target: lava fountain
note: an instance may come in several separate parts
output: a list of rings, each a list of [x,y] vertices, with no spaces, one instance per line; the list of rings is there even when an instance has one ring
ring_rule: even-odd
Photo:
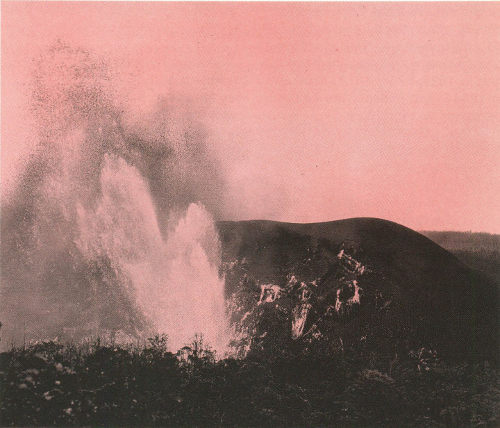
[[[144,339],[155,333],[168,334],[170,349],[175,350],[190,343],[196,334],[203,334],[205,341],[221,355],[229,342],[224,297],[224,279],[219,276],[220,243],[212,216],[223,205],[219,168],[211,154],[203,129],[191,116],[175,111],[175,105],[160,102],[154,112],[148,116],[135,115],[133,124],[123,119],[123,111],[107,86],[110,81],[102,62],[83,50],[58,44],[43,55],[34,78],[33,111],[35,122],[33,138],[39,141],[11,193],[2,202],[1,230],[2,236],[1,257],[0,320],[3,324],[2,345],[36,339],[81,339],[93,335],[128,340]]]
[[[131,280],[133,297],[155,331],[168,334],[171,349],[178,349],[190,342],[197,333],[202,333],[206,341],[220,353],[224,352],[228,343],[228,332],[225,312],[224,279],[219,277],[220,243],[213,219],[201,203],[191,203],[184,212],[174,217],[164,240],[159,227],[153,202],[146,184],[136,169],[128,165],[123,159],[106,156],[101,179],[102,196],[96,208],[90,211],[79,208],[79,228],[81,235],[78,244],[81,252],[91,259],[107,256],[116,270],[124,273]]]

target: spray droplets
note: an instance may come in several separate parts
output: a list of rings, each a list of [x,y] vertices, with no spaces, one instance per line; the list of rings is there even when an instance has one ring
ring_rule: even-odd
[[[19,179],[17,187],[2,208],[2,280],[0,318],[4,323],[6,342],[17,341],[25,335],[28,339],[81,338],[90,335],[120,335],[130,338],[145,337],[155,331],[169,334],[173,348],[190,342],[195,333],[203,333],[212,346],[223,348],[225,344],[224,281],[218,275],[220,246],[212,217],[220,214],[222,181],[208,147],[204,130],[191,116],[178,112],[174,103],[159,102],[157,111],[147,117],[137,116],[125,120],[119,97],[113,92],[111,74],[106,64],[85,51],[58,43],[43,55],[34,75],[33,108],[40,143]]]

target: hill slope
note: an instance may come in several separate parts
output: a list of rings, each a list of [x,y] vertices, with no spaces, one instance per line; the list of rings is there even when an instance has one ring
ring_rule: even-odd
[[[289,350],[309,351],[315,349],[341,350],[350,349],[391,354],[412,352],[418,349],[436,350],[449,358],[492,357],[496,356],[497,306],[496,286],[490,279],[466,266],[453,255],[419,233],[392,222],[370,218],[356,218],[324,223],[294,224],[265,221],[218,222],[223,252],[223,268],[226,278],[226,292],[232,304],[233,320],[240,333],[240,344],[246,352],[279,352]]]
[[[482,233],[445,231],[440,232],[432,231],[421,231],[420,233],[429,238],[456,256],[467,265],[486,274],[500,287],[500,235],[496,234]]]

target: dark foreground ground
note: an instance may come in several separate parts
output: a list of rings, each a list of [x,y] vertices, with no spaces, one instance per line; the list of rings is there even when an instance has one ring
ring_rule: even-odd
[[[497,427],[499,423],[500,387],[496,370],[485,363],[445,363],[426,350],[395,360],[375,355],[352,356],[348,350],[338,355],[300,355],[276,358],[264,355],[240,360],[228,359],[215,361],[213,354],[198,341],[178,355],[167,352],[165,338],[156,337],[143,347],[124,347],[102,344],[98,341],[76,346],[49,342],[11,350],[0,354],[0,426],[64,425],[93,426],[284,427]]]
[[[440,289],[441,296],[432,307],[422,300],[422,315],[444,323],[427,322],[410,330],[398,329],[406,311],[387,312],[384,324],[374,325],[370,317],[364,319],[370,340],[362,336],[356,320],[372,310],[367,293],[362,299],[364,311],[353,312],[350,317],[334,319],[336,329],[323,331],[325,340],[314,343],[290,339],[289,321],[272,324],[291,301],[288,295],[258,306],[256,312],[267,336],[258,331],[257,338],[271,338],[269,346],[255,347],[245,358],[217,360],[199,338],[177,354],[167,352],[167,337],[154,337],[141,346],[122,346],[97,340],[78,344],[42,343],[12,349],[0,354],[0,426],[79,426],[268,427],[500,427],[500,378],[495,354],[497,325],[491,312],[496,308],[500,269],[500,239],[498,235],[431,232],[424,233],[442,247],[437,246],[420,235],[394,224],[372,219],[356,219],[316,225],[288,225],[266,222],[223,223],[221,227],[226,261],[241,269],[246,279],[241,287],[255,307],[259,300],[260,284],[281,284],[280,279],[292,274],[306,282],[323,275],[318,289],[335,292],[342,284],[343,276],[331,278],[330,269],[343,267],[338,263],[339,248],[357,248],[356,256],[373,271],[359,278],[359,284],[366,290],[396,291],[415,307],[418,302],[414,297]],[[482,336],[462,333],[451,317],[462,312],[470,296],[477,299],[475,318],[463,325],[483,325]],[[226,272],[226,283],[238,291],[240,271]],[[428,346],[425,339],[448,330],[455,333],[448,338],[442,333],[437,343],[443,349]],[[479,278],[482,288],[475,288],[470,279]],[[412,346],[403,346],[407,337],[413,338]],[[322,302],[310,300],[319,312]],[[304,258],[309,248],[315,248],[317,252]],[[333,333],[343,333],[341,342]],[[327,346],[339,342],[342,346]]]

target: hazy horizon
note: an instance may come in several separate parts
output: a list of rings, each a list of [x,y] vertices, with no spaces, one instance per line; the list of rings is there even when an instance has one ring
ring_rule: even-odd
[[[158,136],[166,113],[170,129],[180,133],[186,127],[201,137],[208,156],[193,188],[213,177],[211,184],[200,190],[215,218],[231,220],[264,219],[304,223],[360,217],[385,218],[416,230],[500,233],[500,172],[500,79],[499,70],[500,6],[494,3],[274,3],[82,3],[2,2],[2,133],[1,162],[2,196],[8,200],[18,177],[39,142],[40,126],[33,108],[34,88],[40,61],[55,46],[65,46],[75,52],[84,51],[107,72],[104,83],[127,132]],[[45,71],[59,84],[65,84],[56,63]],[[196,159],[185,167],[195,169]]]
[[[0,297],[0,425],[13,426],[384,426],[492,426],[498,419],[498,292],[500,263],[500,2],[319,2],[5,1],[1,2]]]

